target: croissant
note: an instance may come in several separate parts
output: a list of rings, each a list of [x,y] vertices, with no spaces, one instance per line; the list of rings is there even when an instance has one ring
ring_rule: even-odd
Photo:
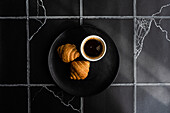
[[[77,50],[75,45],[73,44],[67,44],[63,45],[59,47],[58,47],[57,51],[59,55],[63,62],[68,63],[69,63],[69,62],[74,60],[80,56],[80,54]]]
[[[71,69],[70,67],[71,73],[70,79],[78,80],[82,79],[82,80],[86,78],[88,75],[89,70],[90,66],[90,62],[88,61],[73,61],[71,64]]]

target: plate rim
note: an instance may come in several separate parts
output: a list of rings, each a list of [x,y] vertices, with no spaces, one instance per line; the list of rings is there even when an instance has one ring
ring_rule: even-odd
[[[109,88],[114,81],[115,83],[116,78],[118,77],[118,73],[120,68],[120,57],[119,52],[115,43],[112,39],[107,33],[100,29],[94,26],[90,25],[80,25],[78,26],[70,27],[65,30],[58,35],[55,39],[51,45],[48,55],[48,67],[50,72],[50,76],[51,74],[53,81],[54,79],[55,84],[59,86],[62,90],[72,95],[80,97],[85,97],[95,95]],[[99,91],[95,93],[92,93],[88,95],[77,95],[67,91],[65,89],[62,85],[59,84],[59,80],[55,78],[55,74],[52,68],[52,64],[50,60],[52,56],[51,57],[52,53],[51,55],[52,51],[52,49],[58,39],[66,32],[72,29],[80,28],[84,28],[82,27],[89,27],[94,28],[100,31],[109,37],[113,42],[115,46],[118,58],[117,60],[118,64],[116,71],[116,73],[114,79],[113,79],[111,84],[109,84],[106,88],[105,86],[104,90]]]

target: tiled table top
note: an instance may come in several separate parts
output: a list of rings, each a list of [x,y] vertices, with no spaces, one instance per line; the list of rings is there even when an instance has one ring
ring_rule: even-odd
[[[35,113],[39,112],[44,113],[48,112],[53,113],[59,112],[60,113],[91,113],[95,112],[100,113],[170,113],[170,54],[169,50],[170,46],[170,37],[169,33],[170,17],[170,0],[103,0],[68,0],[1,0],[0,3],[0,84],[0,113],[7,113],[11,112],[16,113]],[[52,43],[57,36],[69,27],[74,25],[93,25],[104,31],[110,36],[117,46],[120,56],[120,65],[118,75],[109,88],[99,94],[88,97],[77,97],[67,94],[54,83],[50,74],[48,67],[48,53]]]

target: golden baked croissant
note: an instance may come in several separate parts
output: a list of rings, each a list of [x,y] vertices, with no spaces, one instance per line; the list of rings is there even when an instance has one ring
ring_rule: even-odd
[[[63,62],[67,63],[74,60],[80,56],[80,54],[77,50],[75,45],[73,44],[64,44],[66,45],[61,45],[63,46],[58,47],[57,51],[59,55]]]
[[[71,74],[70,79],[78,80],[82,79],[82,80],[86,78],[88,75],[89,70],[90,66],[90,62],[88,61],[73,61],[71,64],[71,69],[70,67],[71,71]]]

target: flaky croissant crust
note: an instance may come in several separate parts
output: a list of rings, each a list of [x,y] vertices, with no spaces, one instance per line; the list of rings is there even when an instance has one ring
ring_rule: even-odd
[[[73,44],[67,44],[63,45],[59,47],[58,47],[57,51],[59,55],[63,62],[68,63],[74,60],[80,56],[80,54],[77,50],[75,45]]]
[[[71,73],[70,79],[78,80],[82,79],[82,80],[86,78],[88,75],[89,70],[90,66],[90,62],[88,61],[73,61],[71,64],[71,69],[70,67]]]

